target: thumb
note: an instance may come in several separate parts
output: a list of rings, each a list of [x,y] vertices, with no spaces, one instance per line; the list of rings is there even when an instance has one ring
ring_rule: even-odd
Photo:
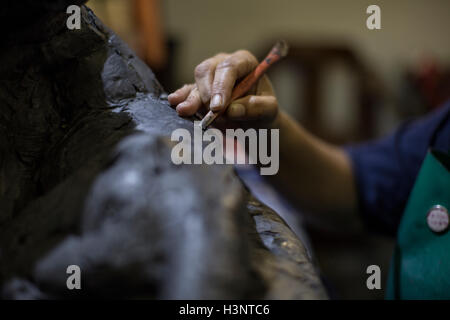
[[[275,118],[278,111],[278,105],[276,97],[272,95],[259,96],[255,95],[250,95],[233,101],[227,109],[226,113],[228,118],[233,120],[244,121],[250,121],[254,120],[265,121],[273,120]]]

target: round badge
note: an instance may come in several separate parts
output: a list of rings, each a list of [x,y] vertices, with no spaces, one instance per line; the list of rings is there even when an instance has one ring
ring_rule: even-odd
[[[448,212],[446,208],[440,205],[434,205],[429,211],[427,217],[427,222],[428,226],[433,232],[437,233],[441,233],[447,230],[449,225],[449,217]]]

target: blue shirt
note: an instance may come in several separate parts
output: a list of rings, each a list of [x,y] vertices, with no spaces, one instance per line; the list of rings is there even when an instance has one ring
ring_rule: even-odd
[[[391,135],[384,138],[359,145],[348,146],[346,150],[351,159],[358,192],[358,201],[359,209],[368,227],[373,230],[387,234],[395,235],[398,227],[407,201],[422,163],[429,149],[434,148],[446,152],[450,152],[450,101],[436,111],[421,119],[404,123]]]

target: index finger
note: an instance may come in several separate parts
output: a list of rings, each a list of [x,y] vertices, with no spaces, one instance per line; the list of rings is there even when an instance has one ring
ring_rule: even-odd
[[[251,72],[257,66],[258,62],[256,58],[249,52],[245,50],[240,50],[228,57],[220,63],[216,67],[212,88],[210,108],[213,112],[218,112],[230,103],[231,96],[233,88],[237,80]]]

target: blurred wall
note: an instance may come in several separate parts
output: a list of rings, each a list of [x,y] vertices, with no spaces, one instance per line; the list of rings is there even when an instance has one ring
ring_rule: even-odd
[[[241,48],[257,50],[268,40],[280,35],[310,41],[345,42],[351,45],[361,53],[363,59],[375,69],[388,86],[397,85],[402,67],[415,62],[424,54],[434,55],[445,63],[450,63],[450,42],[447,37],[450,26],[450,0],[390,0],[382,1],[370,0],[241,0],[162,0],[166,33],[179,38],[177,78],[184,82],[192,80],[193,68],[204,59],[220,51],[231,51]],[[371,31],[366,28],[366,8],[371,4],[378,4],[381,8],[382,30]]]

